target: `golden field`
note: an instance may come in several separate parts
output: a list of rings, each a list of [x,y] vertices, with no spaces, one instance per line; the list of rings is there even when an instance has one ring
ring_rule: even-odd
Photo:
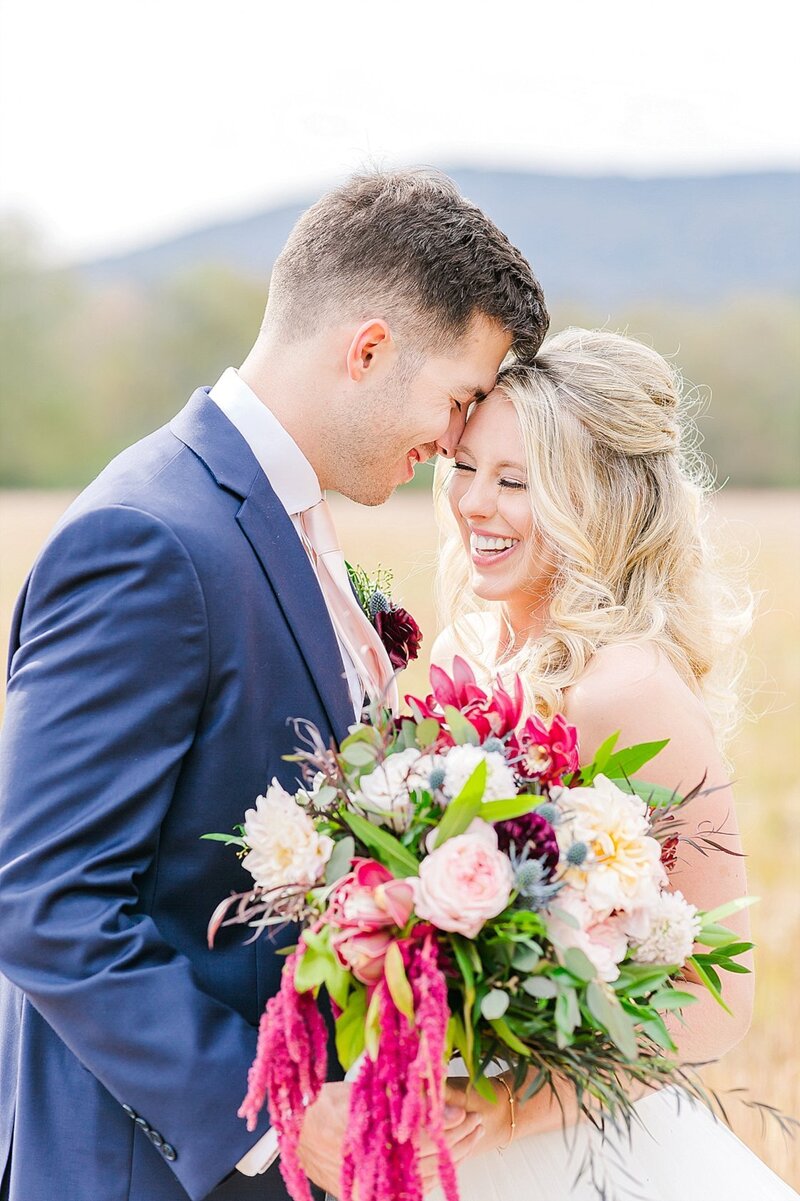
[[[733,749],[738,807],[749,863],[750,890],[763,900],[752,910],[758,982],[756,1012],[751,1031],[743,1043],[707,1075],[717,1090],[745,1087],[751,1095],[800,1118],[800,1009],[800,678],[800,497],[797,493],[730,492],[716,501],[730,550],[750,564],[750,580],[760,596],[759,613],[751,643],[750,684],[754,691],[752,707],[760,716],[743,727]],[[398,494],[382,509],[368,510],[335,499],[337,521],[348,558],[372,570],[379,563],[395,569],[395,597],[413,612],[428,633],[423,652],[430,647],[435,625],[430,589],[437,537],[429,499],[418,493]],[[5,643],[15,595],[46,534],[71,499],[66,493],[0,492],[0,632]],[[760,1117],[732,1098],[728,1111],[737,1133],[795,1188],[800,1188],[800,1137],[789,1143],[771,1123],[764,1133]],[[405,690],[419,693],[425,688],[425,656],[404,677]]]

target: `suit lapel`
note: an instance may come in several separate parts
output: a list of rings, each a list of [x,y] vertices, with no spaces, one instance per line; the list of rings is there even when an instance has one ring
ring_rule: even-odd
[[[309,560],[291,520],[281,504],[243,437],[209,397],[206,389],[199,389],[170,425],[171,431],[203,460],[218,484],[243,500],[235,518],[265,572],[327,714],[335,737],[340,741],[355,718],[338,645],[325,602]]]

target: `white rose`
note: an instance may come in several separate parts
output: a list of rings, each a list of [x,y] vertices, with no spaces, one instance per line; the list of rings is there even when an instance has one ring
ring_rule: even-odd
[[[486,752],[480,747],[468,744],[451,748],[445,758],[445,779],[443,787],[445,793],[451,799],[458,795],[480,762],[485,760],[487,768],[486,784],[482,800],[506,799],[516,795],[517,790],[513,772],[507,764],[503,755],[497,751]]]
[[[558,789],[555,797],[563,816],[556,829],[560,849],[563,855],[574,842],[583,842],[589,852],[581,867],[569,867],[564,876],[572,887],[584,893],[586,900],[594,912],[610,914],[612,910],[629,910],[649,907],[656,903],[661,889],[666,883],[666,874],[661,863],[661,846],[651,835],[646,805],[639,797],[623,791],[603,775],[598,775],[590,788]]]
[[[247,810],[245,816],[244,837],[251,849],[243,860],[243,865],[252,875],[256,884],[265,888],[296,885],[306,888],[313,886],[321,878],[335,843],[330,837],[318,834],[311,818],[274,778],[265,795],[257,797],[256,808]]]
[[[419,750],[410,748],[389,756],[370,773],[361,777],[359,785],[360,792],[353,798],[353,804],[362,809],[373,823],[387,825],[396,832],[403,832],[407,827],[414,812],[410,794],[416,790],[427,789],[433,757],[423,756]]]

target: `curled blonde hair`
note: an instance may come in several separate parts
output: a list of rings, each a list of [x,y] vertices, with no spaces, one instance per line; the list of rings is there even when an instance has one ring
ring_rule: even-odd
[[[549,718],[562,707],[563,691],[578,680],[595,652],[611,644],[648,642],[660,647],[686,682],[700,687],[722,746],[739,717],[737,683],[742,666],[740,640],[752,621],[751,595],[720,570],[707,527],[707,499],[712,480],[697,447],[696,430],[682,402],[681,378],[665,359],[644,344],[608,331],[571,328],[547,338],[533,363],[514,365],[501,373],[497,386],[513,405],[521,432],[534,522],[556,562],[542,634],[528,640],[499,666],[503,674],[520,673],[529,709]],[[436,482],[437,505],[443,537],[436,583],[441,616],[451,626],[458,647],[471,658],[480,654],[474,614],[498,609],[474,595],[469,585],[469,564],[446,497],[448,463],[439,463]]]

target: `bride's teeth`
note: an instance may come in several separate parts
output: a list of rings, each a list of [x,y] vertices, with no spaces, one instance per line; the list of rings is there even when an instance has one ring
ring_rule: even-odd
[[[513,547],[520,540],[513,538],[505,538],[481,536],[473,533],[471,536],[471,543],[474,549],[478,551],[499,551]]]

